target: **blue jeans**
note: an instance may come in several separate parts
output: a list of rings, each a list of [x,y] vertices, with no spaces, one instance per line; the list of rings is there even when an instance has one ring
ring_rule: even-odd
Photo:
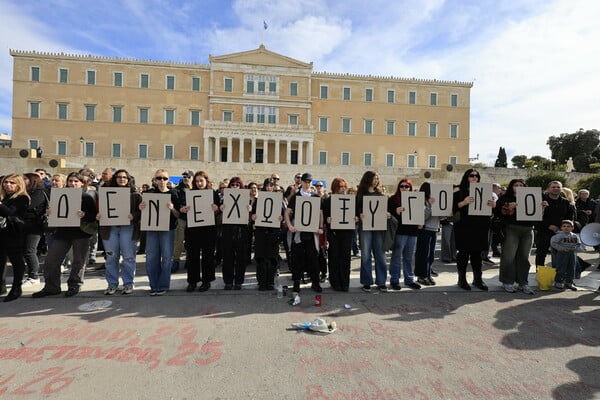
[[[552,253],[553,253],[556,264],[556,273],[555,282],[560,283],[573,283],[574,275],[575,271],[576,257],[576,252],[564,252],[553,249]]]
[[[412,262],[415,251],[417,236],[401,235],[396,235],[395,242],[392,252],[390,263],[390,273],[391,277],[390,282],[393,284],[398,284],[401,275],[400,272],[400,267],[402,264],[402,269],[404,273],[404,283],[408,285],[414,282],[414,276],[412,266]]]
[[[122,270],[122,275],[123,285],[133,285],[136,267],[136,240],[132,239],[134,228],[134,225],[112,226],[110,229],[110,235],[108,239],[103,241],[106,257],[106,279],[109,286],[118,287],[119,271],[119,264],[120,256],[123,255]]]
[[[360,229],[361,262],[360,281],[362,285],[373,285],[372,269],[371,254],[372,254],[375,260],[375,272],[376,276],[375,283],[378,286],[384,286],[386,282],[387,272],[386,268],[385,255],[382,245],[383,245],[383,231],[365,231]]]
[[[415,275],[420,278],[431,278],[431,269],[434,259],[435,249],[437,238],[437,232],[423,229],[418,232],[415,256]]]
[[[146,270],[148,277],[151,291],[160,291],[169,290],[170,286],[171,270],[171,261],[173,253],[174,241],[174,229],[167,231],[146,231]]]

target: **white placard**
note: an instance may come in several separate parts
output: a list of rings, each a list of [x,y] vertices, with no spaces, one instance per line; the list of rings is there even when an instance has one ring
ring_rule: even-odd
[[[214,200],[214,191],[211,189],[205,189],[203,190],[190,190],[186,191],[186,205],[190,207],[187,213],[187,227],[191,227],[210,226],[215,225],[215,213],[212,207]]]
[[[330,225],[332,230],[351,230],[355,229],[355,219],[356,199],[356,195],[349,195],[335,194],[330,196],[331,200],[331,223]]]
[[[225,188],[223,195],[223,224],[247,225],[249,221],[249,193],[250,193],[249,189],[243,189]]]
[[[493,199],[492,192],[492,183],[481,183],[471,182],[469,190],[469,196],[474,198],[473,202],[469,204],[468,215],[477,216],[491,216],[493,211],[492,207],[488,205],[488,201]]]
[[[301,232],[316,232],[319,228],[321,197],[310,197],[296,196],[295,201],[296,202],[294,212],[294,220],[293,224],[296,229]]]
[[[99,222],[101,226],[121,226],[130,225],[131,222],[128,216],[131,214],[131,188],[127,187],[105,187],[103,186],[98,188],[98,202],[100,218]]]
[[[81,221],[77,213],[81,208],[83,189],[81,188],[52,188],[49,205],[50,213],[48,217],[48,227],[80,227]]]
[[[168,203],[171,202],[171,193],[142,193],[142,200],[146,207],[142,210],[141,215],[140,227],[142,231],[168,231],[170,224],[170,217],[171,211],[168,207]]]
[[[362,221],[362,229],[366,231],[385,231],[387,228],[387,198],[384,196],[363,196],[363,206],[362,213],[364,217]]]
[[[432,216],[438,216],[445,217],[452,216],[453,204],[453,184],[431,184],[431,197],[435,200],[431,206]]]
[[[281,221],[278,216],[281,216],[283,196],[282,192],[272,192],[260,191],[257,196],[256,211],[256,218],[254,222],[256,227],[279,228],[281,225]]]
[[[424,215],[425,211],[424,196],[424,192],[402,191],[401,194],[401,201],[404,211],[400,215],[400,224],[405,225],[424,225],[425,221]]]
[[[541,221],[543,218],[543,209],[542,204],[543,200],[541,187],[516,187],[515,190],[517,206],[516,211],[516,221]]]

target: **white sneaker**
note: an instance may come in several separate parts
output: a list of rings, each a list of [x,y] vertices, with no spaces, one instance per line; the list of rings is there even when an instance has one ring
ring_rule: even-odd
[[[104,292],[105,295],[112,295],[116,293],[117,289],[117,287],[109,286]]]
[[[22,286],[34,286],[40,284],[40,279],[27,278],[27,279],[22,282]]]
[[[514,285],[512,284],[503,283],[502,287],[506,292],[513,293],[516,291]]]
[[[518,290],[524,293],[524,294],[533,295],[534,293],[534,291],[527,285],[522,285],[518,287]]]
[[[132,294],[133,292],[133,285],[124,285],[121,293],[124,295]]]

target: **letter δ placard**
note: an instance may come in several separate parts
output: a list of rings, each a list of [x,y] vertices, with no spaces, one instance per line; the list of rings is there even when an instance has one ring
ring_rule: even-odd
[[[362,213],[365,217],[362,221],[362,229],[366,231],[385,231],[387,228],[387,198],[384,196],[363,196],[363,208]]]
[[[431,206],[432,216],[448,217],[453,215],[452,211],[453,209],[453,184],[431,184],[431,195],[434,200],[433,204]]]
[[[168,208],[168,204],[171,200],[171,194],[167,193],[163,194],[159,193],[142,193],[142,200],[146,206],[142,211],[141,216],[140,227],[142,231],[169,231],[171,209]]]
[[[517,221],[541,221],[543,218],[543,211],[542,204],[543,200],[541,187],[516,187],[516,200],[517,204],[516,213],[516,217]]]
[[[318,197],[310,197],[296,196],[296,201],[294,213],[294,220],[293,224],[296,229],[301,232],[315,232],[319,229],[320,207],[321,199]]]
[[[225,188],[223,196],[223,224],[247,225],[249,221],[249,212],[248,208],[249,202],[249,189],[241,189]]]
[[[131,222],[128,217],[131,212],[131,189],[127,187],[103,187],[98,188],[99,199],[98,197],[98,202],[100,218],[100,225],[105,226],[119,226],[130,225]]]
[[[346,195],[336,194],[331,196],[331,223],[330,225],[332,230],[351,230],[355,229],[355,221],[356,195]]]
[[[492,184],[488,183],[474,183],[470,183],[469,196],[475,198],[473,202],[469,204],[468,215],[477,216],[492,216],[492,207],[487,204],[489,200],[493,200],[492,192]]]
[[[50,214],[48,217],[48,227],[79,227],[81,222],[81,221],[77,213],[81,208],[82,196],[83,188],[52,188],[50,200],[49,204]]]
[[[260,191],[258,194],[256,206],[256,218],[254,222],[256,227],[280,228],[281,222],[278,217],[281,216],[283,196],[282,192],[272,192]]]
[[[214,193],[212,189],[207,189],[203,190],[190,190],[186,191],[186,203],[190,208],[187,214],[187,227],[211,226],[215,225],[215,214],[212,208],[214,200]]]
[[[401,219],[399,222],[404,225],[424,225],[425,221],[424,220],[425,206],[424,201],[424,192],[402,191],[401,194],[401,199],[402,207],[404,207],[404,211],[400,215]]]

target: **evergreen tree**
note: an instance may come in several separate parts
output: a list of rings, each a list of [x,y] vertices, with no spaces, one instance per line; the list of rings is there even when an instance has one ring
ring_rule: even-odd
[[[497,158],[495,162],[495,167],[505,168],[508,166],[507,161],[507,157],[505,149],[501,147],[500,146]]]

